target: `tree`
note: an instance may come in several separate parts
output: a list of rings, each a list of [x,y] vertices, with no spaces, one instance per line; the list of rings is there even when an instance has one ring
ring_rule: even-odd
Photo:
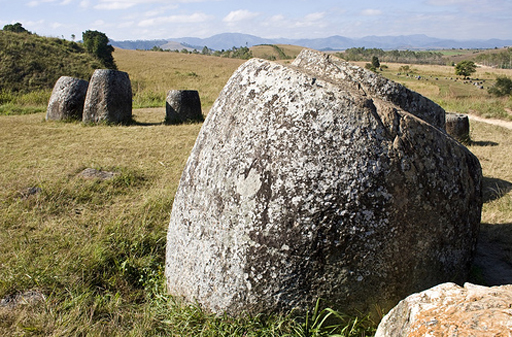
[[[211,55],[212,53],[210,49],[206,46],[204,46],[201,53],[203,55]]]
[[[22,28],[22,24],[18,22],[19,23],[5,25],[3,28],[4,31],[8,31],[18,33],[26,33],[31,34],[30,32],[23,27]]]
[[[465,60],[458,63],[455,67],[455,74],[460,76],[469,77],[472,73],[476,72],[476,64],[472,61]]]
[[[379,69],[380,67],[380,62],[377,56],[373,56],[372,59],[371,63],[372,65],[375,69]]]
[[[492,87],[488,89],[489,94],[495,95],[501,97],[499,96],[504,96],[511,95],[512,93],[512,79],[509,78],[505,76],[501,76],[497,78],[496,82]]]
[[[86,50],[91,54],[97,57],[103,64],[106,68],[111,69],[117,69],[112,53],[115,48],[108,44],[109,40],[105,34],[101,32],[88,30],[82,34],[83,43]]]

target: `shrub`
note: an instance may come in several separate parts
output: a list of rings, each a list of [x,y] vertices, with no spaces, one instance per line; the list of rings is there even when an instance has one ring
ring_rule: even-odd
[[[488,89],[489,94],[491,94],[499,97],[503,96],[507,96],[512,94],[512,79],[509,78],[505,76],[501,76],[497,78],[496,82],[493,86]]]

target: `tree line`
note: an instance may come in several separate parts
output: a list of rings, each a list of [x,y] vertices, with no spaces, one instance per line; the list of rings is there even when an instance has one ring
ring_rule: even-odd
[[[339,57],[347,61],[352,61],[356,62],[361,61],[371,61],[373,57],[378,57],[381,62],[405,63],[424,64],[445,64],[446,61],[443,54],[439,52],[429,51],[394,50],[388,51],[384,51],[383,49],[375,48],[355,47],[357,48],[350,48],[340,53],[335,54]]]
[[[510,47],[498,52],[492,53],[481,54],[476,57],[475,60],[477,63],[492,67],[506,69],[512,69],[512,48]]]
[[[185,48],[178,50],[180,49],[170,50],[165,50],[158,46],[154,46],[150,51],[158,51],[165,52],[163,51],[190,54],[198,54],[208,56],[212,56],[230,58],[244,59],[247,60],[253,57],[252,51],[247,47],[237,47],[233,46],[231,49],[223,50],[225,49],[219,50],[212,50],[205,45],[200,53],[197,49],[190,50]]]

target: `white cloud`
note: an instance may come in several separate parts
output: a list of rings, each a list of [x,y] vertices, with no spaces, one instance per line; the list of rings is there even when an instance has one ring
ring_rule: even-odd
[[[260,14],[255,12],[251,12],[247,10],[238,10],[236,11],[231,11],[227,16],[223,18],[223,22],[229,23],[233,23],[252,19],[260,15]]]
[[[284,16],[279,14],[280,15],[275,15],[271,17],[270,17],[269,21],[272,22],[282,22],[286,19],[285,18]]]
[[[427,4],[435,6],[447,6],[461,4],[467,4],[474,1],[468,0],[429,0],[425,2],[427,3]]]
[[[121,23],[116,27],[121,28],[128,28],[132,27],[137,24],[133,21],[129,21],[127,22]]]
[[[292,24],[293,26],[294,27],[300,28],[311,27],[317,27],[315,28],[324,27],[326,24],[324,19],[325,15],[325,12],[319,12],[315,13],[311,13],[307,15],[301,19],[295,20],[296,21]]]
[[[149,17],[157,16],[158,15],[162,13],[160,10],[151,10],[153,11],[148,11],[144,13],[144,16]]]
[[[57,1],[55,0],[35,0],[28,2],[26,5],[29,7],[35,7],[41,5],[39,4],[47,3],[51,3]]]
[[[213,17],[202,13],[195,13],[191,15],[175,15],[155,18],[143,20],[139,22],[138,27],[148,27],[168,23],[198,23],[208,21]]]
[[[90,6],[91,5],[89,0],[84,0],[80,2],[80,7],[83,8],[89,8]]]
[[[94,6],[95,9],[104,10],[122,10],[134,7],[141,4],[147,5],[148,4],[161,4],[166,6],[161,8],[176,8],[178,3],[194,3],[207,2],[220,1],[218,0],[124,0],[99,0],[98,4]],[[45,1],[56,1],[54,0],[42,0]],[[70,0],[63,0],[68,1]]]
[[[107,2],[101,3],[93,7],[96,9],[105,10],[110,10],[127,9],[132,7],[136,5],[136,3],[130,2],[126,2],[116,1],[110,2],[111,1]]]
[[[312,13],[305,16],[304,19],[305,20],[309,22],[314,21],[320,20],[324,18],[325,14],[325,12],[318,12],[316,13]]]
[[[361,10],[361,15],[366,16],[377,16],[382,15],[382,11],[377,9],[366,9],[362,11]]]
[[[34,21],[24,21],[23,25],[24,24],[26,24],[28,26],[39,26],[44,24],[45,22],[45,20],[41,19],[42,20]]]

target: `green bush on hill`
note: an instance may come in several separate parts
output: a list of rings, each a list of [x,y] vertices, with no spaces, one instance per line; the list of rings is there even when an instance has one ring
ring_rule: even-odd
[[[116,65],[112,54],[114,50],[112,46],[108,44],[109,40],[107,36],[103,33],[98,31],[92,31],[88,30],[82,34],[83,41],[83,45],[88,52],[93,55],[99,60],[100,60],[107,69],[111,69],[118,70]]]
[[[92,74],[94,70],[102,67],[101,62],[85,51],[81,44],[63,39],[42,37],[35,34],[20,33],[3,30],[0,33],[0,92],[8,92],[22,94],[40,90],[51,90],[60,76],[70,76],[88,80]]]

